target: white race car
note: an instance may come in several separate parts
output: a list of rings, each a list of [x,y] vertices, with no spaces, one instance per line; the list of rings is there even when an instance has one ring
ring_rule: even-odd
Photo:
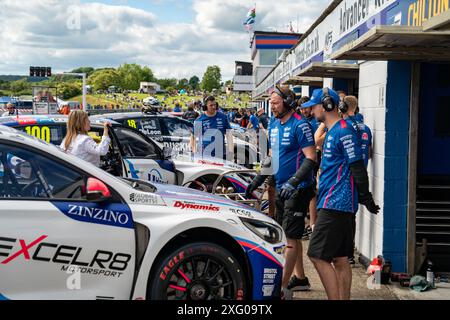
[[[231,162],[222,162],[212,159],[193,159],[181,156],[174,160],[170,158],[170,150],[161,148],[159,144],[137,130],[122,125],[114,121],[108,120],[113,123],[110,131],[111,145],[108,155],[102,158],[102,168],[112,174],[121,177],[139,179],[155,183],[174,184],[212,193],[216,193],[224,195],[231,194],[233,198],[244,202],[248,201],[257,206],[262,210],[266,209],[268,205],[267,201],[260,201],[262,190],[255,192],[252,199],[245,199],[243,196],[255,173],[249,172],[246,168]],[[0,124],[15,128],[48,142],[59,145],[62,141],[66,133],[67,116],[52,115],[44,116],[36,116],[5,117],[0,119]],[[93,120],[90,134],[95,138],[100,138],[103,133],[103,119]],[[215,183],[222,174],[224,176],[219,182]]]
[[[0,126],[0,260],[0,299],[154,299],[184,300],[249,299],[261,300],[279,297],[286,238],[280,226],[273,220],[247,206],[202,192],[170,185],[151,184],[145,181],[120,179],[84,161],[60,151],[57,147],[6,126]]]

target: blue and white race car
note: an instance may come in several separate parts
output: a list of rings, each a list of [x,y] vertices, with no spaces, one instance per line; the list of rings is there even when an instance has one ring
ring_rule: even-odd
[[[279,297],[286,238],[280,226],[273,220],[247,206],[202,192],[171,185],[153,184],[145,181],[118,178],[84,161],[63,152],[55,146],[6,126],[0,126],[0,171],[4,174],[0,179],[0,299],[130,299],[189,300],[250,299],[261,300]]]
[[[233,163],[215,159],[195,159],[185,156],[180,156],[176,159],[171,159],[170,150],[161,146],[156,142],[139,131],[107,119],[97,118],[92,122],[90,136],[100,139],[103,133],[103,121],[112,121],[112,126],[110,132],[111,144],[109,153],[101,159],[101,168],[116,176],[144,180],[155,183],[173,184],[220,195],[252,205],[262,210],[266,209],[268,205],[267,201],[261,201],[263,190],[256,191],[251,199],[244,198],[245,192],[255,175],[253,171]],[[0,124],[20,130],[45,141],[56,145],[60,145],[66,133],[67,116],[56,115],[30,116],[8,117],[0,118]]]

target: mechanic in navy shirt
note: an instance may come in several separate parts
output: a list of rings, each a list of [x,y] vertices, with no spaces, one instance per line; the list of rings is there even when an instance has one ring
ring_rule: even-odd
[[[302,239],[305,226],[305,221],[310,201],[314,197],[315,191],[313,171],[316,164],[316,156],[314,139],[311,126],[295,112],[296,105],[295,94],[287,88],[276,86],[270,101],[272,106],[277,112],[277,119],[270,125],[269,136],[272,158],[271,166],[274,172],[277,195],[276,200],[276,219],[283,228],[287,237],[287,245],[285,253],[285,263],[282,282],[282,291],[286,299],[290,299],[292,295],[292,289],[307,290],[311,287],[305,275],[302,257]],[[292,277],[295,268],[295,275]]]
[[[339,105],[339,110],[343,118],[347,121],[349,125],[353,127],[357,133],[362,154],[366,169],[367,169],[368,165],[368,161],[372,158],[372,133],[369,127],[357,118],[355,114],[358,106],[358,99],[354,96],[345,96],[341,101]],[[356,223],[356,213],[352,218],[353,236],[353,247],[355,247]],[[349,259],[350,264],[356,264],[355,259],[353,254]]]
[[[223,113],[218,111],[216,100],[212,95],[206,98],[204,105],[204,113],[194,121],[194,133],[191,137],[191,144],[193,152],[197,154],[201,152],[201,158],[215,157],[232,161],[234,160],[233,152],[234,154],[233,140],[231,128],[227,116]],[[228,143],[225,146],[225,135]]]
[[[380,208],[376,205],[369,190],[369,182],[356,131],[345,120],[341,119],[338,112],[339,96],[334,90],[327,88],[315,90],[310,101],[301,106],[306,107],[313,107],[313,112],[318,121],[325,123],[328,130],[324,143],[319,182],[318,207],[318,218],[311,236],[308,254],[319,274],[329,299],[334,300],[350,300],[350,295],[352,272],[348,259],[353,254],[352,229],[352,217],[358,206],[358,202],[366,206],[371,213],[377,214]]]

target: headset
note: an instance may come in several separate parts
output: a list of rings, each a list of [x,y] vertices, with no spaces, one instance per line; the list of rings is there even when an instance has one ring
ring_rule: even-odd
[[[207,98],[203,100],[202,106],[202,110],[205,111],[207,111],[208,107],[207,109],[207,100],[211,98],[213,96],[211,96],[207,97]],[[216,104],[216,108],[218,111],[219,107],[218,102],[216,101],[215,100]]]
[[[329,89],[327,88],[323,88],[323,94],[322,101],[322,105],[326,112],[330,112],[334,110],[336,108],[336,104],[332,98],[329,94]]]
[[[338,107],[339,111],[343,114],[346,114],[348,112],[349,108],[349,107],[346,101],[346,97],[345,96],[341,102],[340,102]]]
[[[275,118],[281,119],[285,116],[292,110],[294,110],[294,112],[297,105],[297,104],[296,100],[291,97],[293,96],[289,96],[283,93],[280,88],[276,84],[274,92],[278,95],[283,99],[283,104],[286,110],[284,112],[277,114],[279,115]]]

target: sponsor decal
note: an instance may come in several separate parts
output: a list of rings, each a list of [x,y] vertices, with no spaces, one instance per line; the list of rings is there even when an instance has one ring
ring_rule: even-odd
[[[366,141],[369,140],[369,136],[368,133],[363,133],[362,135],[362,139]]]
[[[224,165],[223,163],[219,163],[206,160],[199,160],[198,163],[200,164],[211,165],[215,166],[219,166],[223,167]]]
[[[163,176],[162,175],[158,170],[154,169],[148,173],[148,181],[156,183],[167,184],[168,182],[163,180]]]
[[[149,204],[155,205],[158,204],[158,200],[156,196],[151,194],[135,193],[131,194],[130,195],[130,201],[134,203],[138,203]]]
[[[241,216],[243,216],[249,218],[254,218],[254,216],[251,211],[246,210],[242,209],[240,209],[230,208],[230,211],[235,214]]]
[[[0,257],[6,257],[0,264],[5,265],[14,263],[19,259],[27,261],[33,261],[50,263],[55,264],[62,264],[61,271],[66,273],[68,272],[73,273],[78,272],[85,274],[119,278],[128,267],[129,263],[132,259],[132,255],[124,253],[118,253],[102,250],[97,250],[92,254],[86,253],[86,249],[80,247],[57,244],[43,241],[47,239],[49,235],[43,235],[28,243],[26,239],[19,239],[0,237]],[[18,251],[13,250],[18,241],[20,248]]]
[[[242,238],[235,238],[245,251],[250,261],[253,272],[253,298],[256,300],[266,300],[272,298],[281,288],[281,281],[283,266],[275,257],[273,253],[269,253],[266,249],[259,244]]]
[[[220,211],[220,208],[211,204],[208,205],[204,204],[193,203],[184,201],[177,201],[174,203],[174,207],[177,208],[185,209],[198,210],[207,211],[216,212]]]
[[[179,262],[183,260],[185,256],[185,252],[183,251],[181,251],[173,257],[170,260],[163,269],[163,270],[160,275],[160,279],[164,281],[169,273],[170,273],[174,266],[178,264]]]
[[[285,250],[285,246],[283,245],[284,246],[275,247],[273,248],[274,252],[280,255],[284,255]]]
[[[110,226],[126,228],[134,228],[132,216],[130,208],[126,205],[122,204],[113,204],[101,205],[93,203],[78,203],[56,202],[51,203],[58,208],[63,214],[72,219],[83,222],[107,225]]]

